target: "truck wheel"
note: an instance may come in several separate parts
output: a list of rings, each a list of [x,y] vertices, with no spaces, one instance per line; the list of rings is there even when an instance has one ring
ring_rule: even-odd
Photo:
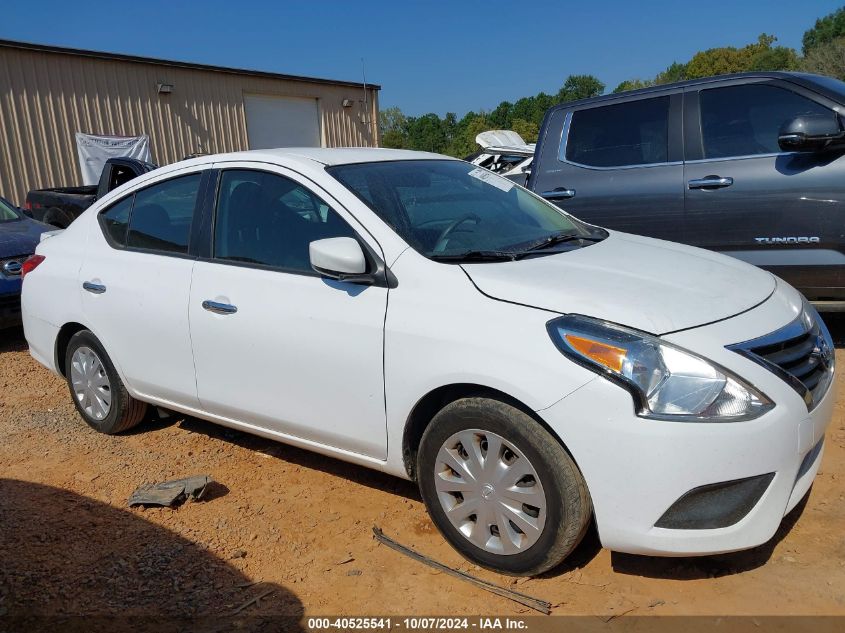
[[[65,355],[66,378],[75,407],[89,426],[102,433],[115,434],[125,431],[137,425],[143,418],[148,405],[131,397],[126,390],[111,361],[99,341],[90,331],[82,330],[71,337]]]
[[[555,438],[532,418],[513,406],[486,398],[467,398],[453,402],[437,413],[423,434],[418,455],[418,481],[422,497],[435,524],[451,545],[467,558],[484,567],[507,574],[524,576],[539,574],[556,566],[568,556],[583,538],[592,515],[592,508],[586,484],[575,463]]]
[[[57,208],[50,208],[45,212],[43,220],[44,223],[49,224],[58,228],[64,229],[68,227],[71,221],[67,216],[67,213]]]

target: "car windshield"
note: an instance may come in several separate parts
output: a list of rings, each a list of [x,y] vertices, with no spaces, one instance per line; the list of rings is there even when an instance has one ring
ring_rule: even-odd
[[[354,193],[421,254],[433,259],[487,258],[512,259],[528,254],[537,255],[553,252],[552,245],[566,243],[566,249],[575,248],[603,238],[607,234],[587,226],[509,180],[463,161],[449,160],[404,160],[344,165],[329,167],[328,172]]]
[[[20,219],[18,214],[11,205],[4,199],[0,197],[0,222],[12,221]]]

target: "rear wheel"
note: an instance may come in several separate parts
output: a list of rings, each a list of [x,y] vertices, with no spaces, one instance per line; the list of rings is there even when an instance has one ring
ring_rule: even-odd
[[[135,426],[143,419],[147,404],[130,397],[105,350],[95,336],[90,331],[84,330],[72,335],[66,351],[65,360],[66,378],[74,404],[82,417],[95,430],[108,434],[116,434],[127,430]]]
[[[585,482],[574,462],[556,439],[531,417],[511,405],[485,398],[466,398],[449,404],[435,416],[423,435],[418,455],[418,478],[422,497],[434,522],[446,539],[463,555],[482,566],[513,575],[532,575],[542,573],[563,561],[581,541],[591,518],[592,508]]]

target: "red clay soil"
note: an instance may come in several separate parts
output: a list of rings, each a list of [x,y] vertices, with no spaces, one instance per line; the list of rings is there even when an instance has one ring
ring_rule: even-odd
[[[131,433],[112,437],[95,433],[75,414],[65,383],[30,359],[20,330],[0,332],[0,615],[51,614],[213,615],[231,613],[253,597],[271,592],[241,613],[304,615],[474,614],[529,615],[528,609],[414,562],[375,542],[370,529],[376,524],[394,538],[446,564],[553,603],[553,614],[582,614],[602,617],[659,614],[845,615],[845,388],[839,371],[836,417],[829,429],[822,468],[806,501],[788,516],[772,541],[751,551],[721,556],[679,559],[622,555],[601,549],[593,531],[565,565],[542,578],[516,580],[474,567],[449,547],[434,528],[412,483],[193,419],[149,420]],[[139,484],[208,473],[216,480],[206,501],[187,503],[177,509],[128,509],[126,499]],[[845,351],[837,350],[837,361],[845,369]]]

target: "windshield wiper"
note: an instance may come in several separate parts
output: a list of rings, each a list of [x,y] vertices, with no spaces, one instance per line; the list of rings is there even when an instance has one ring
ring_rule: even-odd
[[[582,235],[565,232],[561,232],[552,234],[527,245],[527,246],[515,254],[515,258],[521,258],[532,252],[545,249],[554,245],[572,241],[589,241],[596,242],[601,241],[606,238],[604,236]]]
[[[484,262],[507,261],[512,261],[516,258],[517,253],[506,251],[482,250],[471,250],[462,253],[454,254],[430,255],[429,258],[435,261],[444,262]]]

